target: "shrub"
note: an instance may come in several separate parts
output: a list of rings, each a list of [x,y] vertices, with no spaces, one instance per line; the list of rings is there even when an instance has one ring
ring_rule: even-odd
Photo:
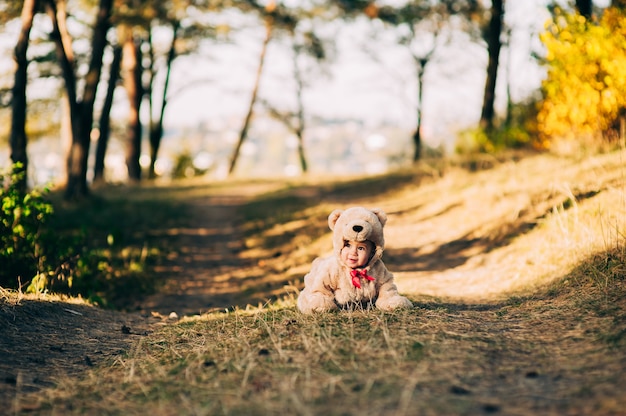
[[[43,226],[53,213],[53,206],[43,197],[47,190],[33,190],[27,193],[21,189],[20,184],[24,177],[25,173],[20,164],[16,164],[7,172],[0,172],[0,198],[2,202],[0,213],[0,264],[0,286],[17,287],[29,285],[37,275],[48,272],[50,267],[45,254],[44,239],[42,232]]]
[[[520,127],[513,126],[495,129],[490,131],[480,128],[472,129],[461,132],[455,146],[455,152],[459,154],[485,153],[492,154],[500,152],[507,149],[519,149],[529,147],[533,144],[532,137],[528,131]]]
[[[608,8],[598,22],[589,21],[578,14],[568,14],[557,8],[555,16],[541,35],[541,39],[547,50],[545,59],[548,69],[547,77],[544,81],[542,87],[544,98],[538,117],[539,131],[546,146],[557,138],[572,139],[600,137],[606,140],[618,137],[620,118],[624,117],[623,110],[626,106],[626,20],[622,11],[617,8]]]

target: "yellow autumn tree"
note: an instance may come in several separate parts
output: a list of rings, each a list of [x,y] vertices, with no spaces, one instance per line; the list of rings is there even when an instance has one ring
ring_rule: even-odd
[[[541,39],[547,50],[546,61],[548,68],[548,74],[542,85],[544,99],[541,104],[538,115],[539,145],[546,148],[556,138],[574,139],[597,137],[607,140],[616,136],[619,131],[619,119],[624,116],[626,105],[626,15],[617,8],[607,8],[598,22],[589,21],[579,14],[568,14],[558,10],[554,18],[549,22],[545,32],[541,34]]]

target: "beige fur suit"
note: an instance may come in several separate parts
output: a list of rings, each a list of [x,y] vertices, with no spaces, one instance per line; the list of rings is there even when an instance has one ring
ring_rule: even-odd
[[[392,273],[388,271],[381,258],[384,250],[384,239],[383,228],[387,220],[386,214],[380,209],[368,209],[360,207],[354,207],[344,210],[335,210],[328,216],[328,224],[333,233],[333,255],[323,258],[318,258],[313,261],[310,272],[304,277],[305,288],[300,292],[297,303],[298,309],[304,313],[324,312],[340,308],[349,308],[360,305],[366,307],[371,304],[382,310],[392,310],[398,308],[412,308],[412,303],[405,297],[399,295]],[[372,242],[374,247],[370,260],[365,266],[357,271],[367,278],[354,278],[355,272],[341,260],[340,253],[345,241]]]

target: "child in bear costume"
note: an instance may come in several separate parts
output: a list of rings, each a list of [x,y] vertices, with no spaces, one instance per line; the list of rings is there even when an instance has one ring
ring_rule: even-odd
[[[354,207],[344,210],[335,210],[328,216],[328,224],[333,233],[333,241],[334,255],[323,258],[318,258],[313,261],[310,272],[304,277],[305,287],[299,294],[297,304],[299,310],[304,313],[322,312],[342,308],[349,308],[360,305],[366,307],[371,303],[381,310],[392,310],[398,308],[413,308],[412,302],[399,294],[392,275],[381,260],[384,248],[383,228],[387,220],[386,214],[380,209],[369,210],[361,207]]]

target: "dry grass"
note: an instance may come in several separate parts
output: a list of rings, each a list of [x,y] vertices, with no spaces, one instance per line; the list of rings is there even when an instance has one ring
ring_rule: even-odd
[[[435,415],[526,414],[559,415],[569,414],[620,415],[626,407],[626,312],[626,174],[624,153],[614,153],[577,160],[542,156],[501,164],[489,170],[473,173],[457,168],[399,175],[387,181],[360,182],[357,194],[340,184],[298,184],[249,201],[238,220],[246,244],[239,256],[256,264],[240,272],[242,283],[253,274],[269,275],[284,288],[261,293],[271,299],[258,307],[239,307],[183,318],[137,340],[128,351],[108,358],[79,378],[60,377],[55,388],[20,397],[18,409],[34,414],[268,415],[289,414]],[[386,262],[398,278],[399,287],[417,304],[415,310],[386,313],[374,310],[345,311],[312,316],[299,315],[294,306],[301,275],[313,257],[331,251],[325,220],[330,208],[349,205],[382,206],[388,213]]]
[[[568,283],[562,283],[540,296],[512,299],[507,302],[471,305],[433,301],[418,303],[419,310],[393,313],[355,311],[304,317],[293,309],[293,299],[258,308],[184,319],[137,342],[127,356],[118,357],[79,383],[68,379],[48,394],[38,410],[55,414],[222,414],[245,415],[289,414],[529,414],[619,414],[626,404],[620,388],[624,381],[624,272],[625,252],[620,251],[587,263],[602,279],[587,279],[585,267],[571,274]],[[600,265],[614,262],[615,269],[597,270]],[[597,285],[599,281],[610,281],[608,286]]]

